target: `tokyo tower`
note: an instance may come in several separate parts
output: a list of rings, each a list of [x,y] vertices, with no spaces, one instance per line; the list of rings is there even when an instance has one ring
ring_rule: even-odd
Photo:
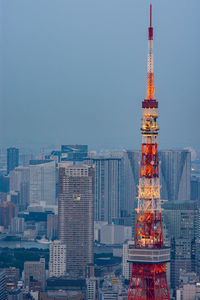
[[[147,93],[146,97],[142,103],[142,115],[143,115],[141,128],[142,142],[142,152],[140,166],[140,176],[138,188],[138,201],[136,226],[134,244],[129,246],[128,260],[132,265],[131,277],[128,294],[128,300],[159,300],[170,299],[169,294],[166,276],[166,270],[165,263],[170,261],[170,249],[164,246],[163,241],[162,222],[160,196],[159,171],[159,167],[157,143],[157,138],[159,129],[157,121],[158,113],[158,103],[154,96],[155,89],[154,88],[153,55],[153,38],[152,15],[152,5],[150,5],[150,25],[148,29],[148,58],[147,81]]]

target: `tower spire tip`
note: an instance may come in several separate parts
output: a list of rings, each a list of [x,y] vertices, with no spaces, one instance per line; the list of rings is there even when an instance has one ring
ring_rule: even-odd
[[[150,27],[152,27],[152,4],[150,4]]]

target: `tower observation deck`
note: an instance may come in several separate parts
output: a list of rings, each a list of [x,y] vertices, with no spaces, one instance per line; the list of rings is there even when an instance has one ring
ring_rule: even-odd
[[[147,78],[147,93],[142,105],[142,115],[143,115],[141,128],[142,142],[142,152],[140,166],[140,176],[138,188],[138,197],[137,216],[135,233],[134,244],[129,246],[129,251],[128,260],[132,265],[131,277],[128,294],[128,300],[170,300],[166,276],[166,270],[165,263],[170,261],[170,248],[165,247],[163,242],[162,221],[160,197],[159,170],[157,139],[159,129],[157,121],[158,115],[158,103],[154,96],[154,86],[153,55],[153,38],[152,15],[152,5],[150,5],[150,25],[148,29],[148,55]]]

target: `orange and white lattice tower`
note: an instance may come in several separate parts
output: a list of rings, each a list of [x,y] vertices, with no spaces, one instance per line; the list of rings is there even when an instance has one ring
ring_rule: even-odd
[[[140,176],[138,188],[138,196],[137,217],[134,244],[129,246],[128,260],[132,265],[131,277],[128,294],[128,300],[170,300],[166,275],[166,268],[165,264],[170,261],[170,249],[164,246],[163,239],[160,195],[159,172],[159,167],[157,143],[157,138],[159,129],[157,121],[158,115],[158,103],[154,96],[154,86],[153,55],[153,38],[152,15],[152,5],[150,5],[150,26],[148,29],[148,59],[147,82],[147,93],[146,97],[142,103],[142,115],[143,115],[141,128],[142,140],[142,152],[140,166]]]

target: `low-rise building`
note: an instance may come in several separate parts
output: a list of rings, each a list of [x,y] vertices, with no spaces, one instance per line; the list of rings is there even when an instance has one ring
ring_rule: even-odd
[[[49,277],[57,277],[64,276],[66,273],[66,245],[62,242],[58,240],[56,240],[50,244],[49,266]]]

